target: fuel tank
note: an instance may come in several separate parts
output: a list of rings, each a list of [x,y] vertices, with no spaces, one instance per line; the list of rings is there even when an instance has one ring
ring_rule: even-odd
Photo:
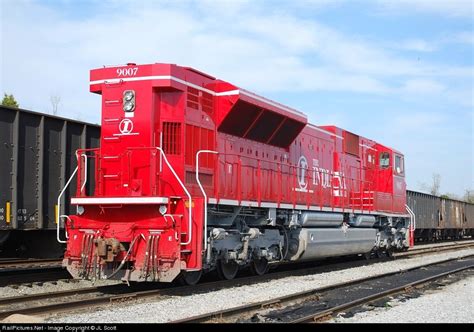
[[[290,235],[289,248],[290,261],[302,261],[336,256],[358,254],[367,253],[371,251],[375,244],[376,236],[376,229],[368,228],[354,228],[341,227],[337,228],[303,228],[292,231]]]

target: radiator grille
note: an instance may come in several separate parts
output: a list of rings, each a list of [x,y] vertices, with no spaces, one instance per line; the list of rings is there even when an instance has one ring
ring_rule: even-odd
[[[163,150],[166,154],[173,155],[179,155],[181,150],[181,123],[171,122],[163,122]]]

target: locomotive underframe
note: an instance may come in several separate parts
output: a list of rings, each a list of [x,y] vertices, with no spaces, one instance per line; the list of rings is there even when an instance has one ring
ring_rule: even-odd
[[[233,262],[241,267],[247,266],[253,262],[265,260],[270,264],[276,264],[283,261],[299,261],[312,260],[335,256],[363,254],[369,255],[398,250],[404,250],[409,247],[408,236],[409,218],[378,215],[357,215],[350,213],[331,213],[294,210],[242,207],[211,205],[208,209],[208,250],[203,265],[204,269],[213,270],[221,259],[224,263]]]
[[[81,260],[65,259],[65,264],[72,275],[80,279],[110,279],[127,281],[152,281],[171,282],[181,275],[188,275],[216,270],[223,279],[232,279],[240,269],[250,267],[258,274],[263,274],[270,266],[285,262],[297,262],[315,260],[329,257],[362,254],[368,257],[375,255],[388,254],[397,250],[404,250],[408,248],[408,229],[410,220],[403,216],[398,217],[378,215],[357,215],[349,213],[337,213],[221,205],[208,205],[207,250],[203,250],[202,259],[202,267],[199,271],[187,269],[181,252],[181,257],[158,252],[158,242],[173,238],[178,231],[173,224],[158,233],[142,236],[149,227],[147,224],[130,226],[133,231],[128,239],[118,239],[106,234],[100,235],[103,231],[120,233],[119,229],[113,231],[114,223],[108,225],[106,230],[101,230],[100,224],[86,231],[79,226],[72,225],[70,236],[76,237],[78,233],[82,233]],[[175,246],[179,253],[179,240]],[[153,257],[160,257],[156,261]]]

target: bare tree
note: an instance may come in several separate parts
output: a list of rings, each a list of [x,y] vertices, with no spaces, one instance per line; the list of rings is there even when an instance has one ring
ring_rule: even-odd
[[[463,199],[465,201],[470,203],[474,203],[474,190],[470,190],[466,189]]]
[[[52,106],[52,111],[53,115],[57,115],[58,111],[58,107],[61,100],[61,97],[58,95],[52,95],[51,94],[50,99]]]
[[[430,192],[432,195],[439,196],[440,192],[440,188],[441,178],[440,174],[435,173],[435,174],[432,175],[432,183],[429,189],[430,189]]]

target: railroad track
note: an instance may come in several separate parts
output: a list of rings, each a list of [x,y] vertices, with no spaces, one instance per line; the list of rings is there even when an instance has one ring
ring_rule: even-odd
[[[424,246],[420,248],[416,247],[409,249],[408,251],[394,254],[394,257],[399,257],[414,256],[422,254],[430,253],[434,253],[461,249],[465,249],[470,247],[474,247],[474,241],[463,241],[459,242],[454,242],[449,244],[437,245],[432,247]]]
[[[170,296],[196,294],[226,288],[252,284],[286,277],[319,273],[352,267],[365,265],[369,262],[365,260],[340,262],[339,258],[332,263],[317,267],[303,268],[304,264],[297,264],[301,267],[295,270],[293,265],[281,266],[283,271],[272,270],[268,274],[261,276],[245,276],[232,280],[225,280],[215,281],[211,279],[194,286],[178,286],[174,284],[152,284],[146,283],[136,284],[131,287],[122,284],[116,285],[91,287],[19,296],[0,298],[0,320],[14,314],[37,315],[46,315],[66,311],[72,311],[77,309],[113,305],[121,302],[155,297],[162,299]],[[374,263],[380,262],[380,260],[368,261]]]
[[[25,260],[9,259],[0,261],[0,287],[11,285],[16,285],[28,283],[38,282],[53,281],[61,279],[70,279],[70,277],[66,270],[61,265],[61,260],[55,259],[31,259]]]
[[[395,295],[412,291],[414,287],[425,284],[449,275],[474,269],[474,259],[471,255],[469,258],[460,259],[452,259],[395,272],[365,278],[346,283],[342,283],[289,295],[275,298],[270,300],[218,311],[174,321],[170,323],[193,323],[216,322],[221,323],[228,322],[271,322],[298,323],[317,322],[331,318],[337,313]]]
[[[2,259],[0,262],[0,270],[7,269],[26,269],[40,267],[47,267],[51,266],[55,267],[57,266],[61,266],[62,259]]]
[[[6,298],[0,298],[0,320],[12,314],[39,315],[47,315],[60,312],[79,309],[105,306],[127,301],[136,301],[148,298],[164,299],[169,296],[196,294],[226,288],[252,284],[293,276],[307,275],[345,269],[370,264],[374,264],[389,259],[380,259],[368,261],[364,259],[347,261],[341,261],[341,259],[335,259],[330,263],[315,267],[314,263],[307,268],[308,264],[296,264],[300,268],[295,270],[295,265],[281,265],[278,271],[272,270],[268,274],[261,276],[246,276],[226,281],[205,281],[195,286],[180,286],[165,284],[151,284],[147,283],[137,284],[130,287],[123,284],[107,286],[96,286],[69,290],[18,296]]]

